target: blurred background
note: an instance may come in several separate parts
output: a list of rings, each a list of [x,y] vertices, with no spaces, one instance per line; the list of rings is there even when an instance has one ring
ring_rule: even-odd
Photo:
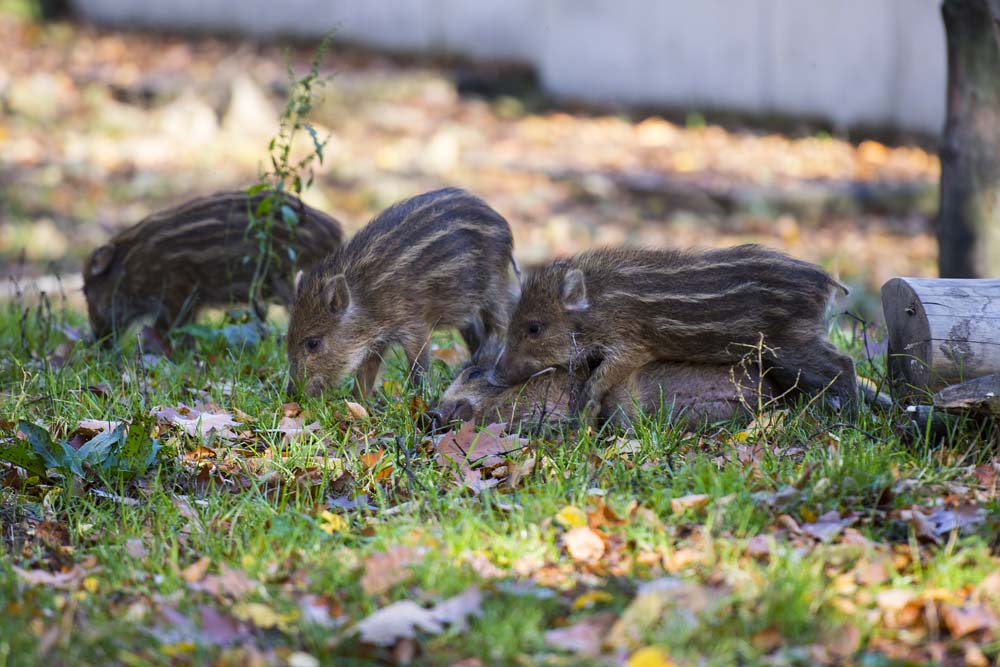
[[[761,242],[822,264],[854,289],[848,307],[877,319],[879,286],[893,275],[933,276],[937,273],[934,229],[940,172],[936,148],[945,115],[946,55],[938,0],[704,0],[698,3],[657,0],[378,0],[295,0],[288,2],[201,0],[0,0],[0,300],[20,286],[62,287],[77,300],[81,262],[95,245],[154,210],[218,190],[245,187],[258,178],[289,90],[288,65],[302,74],[325,31],[336,29],[334,47],[322,63],[326,83],[311,118],[321,135],[332,137],[305,201],[339,218],[350,232],[397,199],[445,185],[457,185],[480,195],[507,217],[514,229],[517,257],[525,265],[599,244],[636,243],[682,247]]]

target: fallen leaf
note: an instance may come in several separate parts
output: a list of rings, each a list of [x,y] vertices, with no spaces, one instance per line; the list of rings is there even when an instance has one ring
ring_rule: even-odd
[[[262,603],[256,602],[243,602],[233,605],[231,609],[234,616],[242,620],[247,621],[259,628],[273,628],[278,626],[284,621],[283,617],[270,607]]]
[[[216,453],[213,449],[200,445],[198,445],[193,451],[185,453],[182,457],[183,460],[191,462],[197,462],[207,458],[216,458]]]
[[[706,494],[692,494],[671,499],[670,504],[672,513],[681,513],[689,509],[698,509],[707,505],[711,498]]]
[[[74,588],[88,576],[89,572],[77,565],[65,572],[53,573],[41,569],[27,570],[11,565],[12,570],[23,580],[32,585],[50,586],[55,588],[66,589]]]
[[[588,525],[588,518],[586,513],[581,509],[572,505],[567,505],[560,510],[554,517],[555,521],[566,529],[580,528]]]
[[[175,407],[158,408],[153,411],[153,415],[159,420],[179,427],[189,435],[204,437],[215,431],[218,437],[229,439],[236,439],[236,434],[230,428],[238,425],[229,412],[217,412],[203,411],[196,407],[190,407],[182,403]]]
[[[451,367],[456,366],[463,361],[465,356],[463,351],[455,346],[442,348],[434,347],[431,351],[431,355],[435,358],[441,360]]]
[[[145,559],[147,556],[147,551],[141,539],[135,538],[131,538],[126,541],[125,550],[132,558],[139,559]]]
[[[308,425],[304,425],[304,421],[302,417],[291,417],[285,416],[280,420],[276,431],[283,434],[283,440],[286,444],[301,440],[309,434],[317,431],[320,427],[319,421],[315,421]]]
[[[364,564],[365,571],[361,579],[361,586],[366,595],[376,595],[386,592],[393,587],[409,578],[412,574],[410,566],[422,559],[426,552],[423,548],[398,545],[391,548],[386,552],[374,554],[365,559]]]
[[[181,576],[185,582],[190,584],[200,581],[205,575],[212,561],[207,557],[202,557],[181,571]]]
[[[218,598],[231,598],[235,600],[241,600],[260,590],[260,584],[243,571],[221,564],[219,575],[207,574],[199,581],[189,585],[192,589],[206,592]]]
[[[353,419],[358,420],[368,419],[369,414],[365,407],[358,403],[347,400],[344,400],[349,413]]]
[[[341,515],[333,513],[325,509],[320,515],[320,529],[328,534],[336,532],[340,532],[346,529],[348,524],[346,520]]]
[[[631,655],[626,663],[626,667],[674,667],[675,663],[669,659],[668,655],[663,649],[656,647],[646,647],[637,651]]]
[[[107,431],[112,431],[124,423],[123,421],[109,420],[83,419],[78,421],[77,425],[77,429],[81,429],[95,434]]]
[[[855,624],[845,622],[831,629],[828,633],[824,633],[823,646],[831,655],[844,661],[850,658],[859,650],[861,643],[861,632]]]
[[[282,405],[282,410],[284,417],[292,418],[297,417],[301,414],[302,410],[301,406],[296,402],[289,402]]]
[[[432,634],[440,633],[445,625],[451,625],[460,631],[467,629],[467,618],[481,614],[481,593],[478,588],[474,587],[458,595],[443,601],[434,607],[426,609],[409,600],[398,601],[377,611],[357,624],[356,629],[364,642],[381,646],[391,646],[401,639],[412,639],[416,637],[416,632],[421,630]]]
[[[360,460],[366,469],[372,471],[376,480],[385,479],[390,478],[395,467],[391,465],[383,465],[382,462],[385,457],[385,450],[381,449],[365,452],[360,456]]]
[[[219,646],[230,645],[246,638],[251,634],[248,628],[231,616],[223,613],[208,605],[201,605],[199,609],[200,622],[199,626],[202,643]]]
[[[616,619],[616,615],[612,612],[598,612],[570,626],[546,631],[544,635],[546,643],[556,648],[569,652],[585,656],[592,657],[600,654],[604,636]]]
[[[534,456],[530,456],[521,461],[510,464],[509,469],[509,474],[503,485],[509,488],[518,488],[522,480],[533,472],[536,460]]]
[[[856,519],[852,517],[851,518],[841,519],[836,511],[831,511],[817,518],[814,522],[802,524],[800,527],[801,532],[821,542],[829,542],[840,533],[848,526],[855,523]]]
[[[414,638],[419,629],[433,634],[440,633],[443,629],[440,623],[433,618],[426,609],[409,600],[401,600],[378,610],[358,623],[356,628],[363,642],[380,646],[391,646],[402,638]]]
[[[960,607],[948,604],[943,604],[941,610],[941,615],[948,630],[953,637],[960,638],[981,630],[994,631],[998,626],[998,619],[995,613],[986,606],[977,604],[968,604]]]
[[[583,526],[567,531],[563,536],[563,542],[570,556],[577,562],[590,563],[595,563],[604,555],[605,549],[604,541],[598,533],[587,526]]]
[[[301,651],[295,651],[288,656],[287,661],[288,667],[320,667],[321,663],[316,657],[308,653]]]
[[[574,610],[580,610],[592,607],[598,604],[610,602],[613,600],[613,597],[609,592],[598,590],[589,591],[580,595],[574,600],[572,605]]]
[[[478,617],[482,615],[482,593],[478,587],[472,586],[462,593],[442,601],[430,610],[432,617],[438,622],[450,625],[462,633],[468,629],[468,618],[473,617]]]
[[[499,484],[499,480],[491,477],[484,479],[480,470],[489,471],[507,462],[501,456],[523,450],[528,440],[513,436],[500,436],[505,425],[493,424],[477,432],[475,422],[469,421],[463,423],[460,429],[447,432],[436,440],[437,458],[438,465],[453,469],[456,481],[476,493]]]

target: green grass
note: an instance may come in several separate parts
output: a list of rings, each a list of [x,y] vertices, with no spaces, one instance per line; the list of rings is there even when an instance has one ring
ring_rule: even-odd
[[[219,459],[202,467],[182,459],[205,440],[163,428],[158,464],[138,481],[26,479],[1,468],[0,522],[3,528],[0,573],[0,667],[37,664],[118,665],[288,664],[294,651],[306,652],[326,665],[394,664],[393,650],[363,645],[351,631],[355,622],[399,599],[430,605],[478,584],[484,592],[481,614],[465,632],[453,627],[417,637],[414,665],[449,665],[474,656],[485,665],[616,664],[613,652],[591,660],[548,646],[544,633],[608,610],[631,625],[621,656],[645,645],[661,646],[676,664],[733,665],[816,664],[812,650],[829,642],[831,629],[854,624],[862,638],[853,659],[860,664],[906,664],[884,653],[885,641],[919,650],[927,642],[883,620],[876,598],[881,590],[943,590],[959,605],[997,565],[995,532],[1000,519],[996,501],[985,505],[988,520],[929,544],[899,514],[913,505],[931,513],[944,499],[969,502],[978,486],[971,469],[997,453],[974,424],[959,425],[945,441],[929,440],[897,419],[864,411],[851,428],[832,416],[801,408],[765,438],[727,424],[698,435],[650,418],[630,433],[593,432],[533,442],[536,470],[515,489],[490,489],[477,496],[453,485],[450,472],[439,466],[405,388],[398,359],[388,365],[386,386],[367,404],[369,419],[348,421],[347,392],[300,400],[306,422],[320,421],[319,434],[288,445],[274,431],[283,416],[285,364],[280,331],[274,330],[257,347],[239,348],[206,338],[178,347],[171,360],[144,360],[132,351],[107,353],[77,342],[61,367],[53,359],[67,326],[85,325],[77,313],[0,306],[0,418],[7,439],[17,419],[42,424],[57,438],[69,435],[80,418],[133,419],[156,407],[207,401],[254,417],[240,443],[209,442]],[[622,519],[599,529],[609,536],[606,555],[593,566],[574,562],[561,543],[566,530],[554,518],[567,504],[590,510],[603,501]],[[163,610],[194,618],[205,605],[242,618],[247,636],[231,644],[189,640]],[[424,549],[407,576],[380,593],[366,595],[361,582],[366,558],[400,545]],[[259,586],[238,596],[193,590],[182,573],[201,558],[210,559],[209,574],[235,567]],[[817,543],[787,530],[790,520],[803,527],[830,510],[853,516],[858,539]],[[705,598],[695,604],[682,597],[655,600],[655,613],[639,614],[637,586],[662,577],[677,577]],[[332,496],[366,496],[374,510],[333,510],[347,521],[342,532],[325,533],[320,515]],[[27,584],[12,568],[64,572],[76,564],[88,574],[67,588]],[[304,618],[301,603],[308,594],[326,602],[337,622],[324,628]],[[392,470],[382,479],[358,454],[379,446]],[[884,562],[884,580],[859,584],[853,577],[860,564]],[[691,494],[708,494],[705,506],[674,513],[670,500]],[[436,361],[428,402],[445,386],[453,371]],[[48,544],[39,530],[64,525],[68,544]],[[398,465],[395,437],[415,451],[409,471]],[[755,556],[746,547],[761,534],[770,553]],[[948,651],[960,651],[963,643],[938,629]],[[580,610],[574,603],[592,591],[604,592]],[[246,603],[259,603],[271,616],[251,616]],[[615,450],[621,439],[637,441],[629,454]],[[998,646],[985,637],[986,654],[995,658]],[[329,467],[308,469],[320,457]],[[104,383],[106,394],[86,390]]]

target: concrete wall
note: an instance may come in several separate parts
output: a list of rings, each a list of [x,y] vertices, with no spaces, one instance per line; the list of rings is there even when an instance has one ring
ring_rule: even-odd
[[[946,72],[945,45],[938,0],[288,0],[280,3],[273,0],[72,0],[81,15],[106,23],[186,28],[235,30],[258,35],[281,34],[320,35],[334,26],[341,37],[395,50],[446,50],[483,58],[517,59],[535,65],[547,90],[559,96],[593,101],[710,108],[823,117],[841,125],[887,125],[937,134],[943,125]]]

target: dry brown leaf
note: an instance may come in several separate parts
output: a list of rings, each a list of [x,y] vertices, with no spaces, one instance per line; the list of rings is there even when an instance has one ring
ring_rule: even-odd
[[[823,640],[823,645],[830,655],[841,660],[846,660],[852,656],[859,650],[861,642],[861,633],[856,625],[849,623],[843,623],[826,633]]]
[[[438,348],[438,347],[433,348],[431,352],[432,356],[443,361],[450,367],[456,366],[464,360],[465,355],[463,351],[457,347],[451,346],[453,347]]]
[[[848,526],[856,522],[856,518],[851,518],[841,519],[839,515],[836,511],[832,511],[820,516],[815,522],[801,524],[800,528],[802,533],[822,542],[829,542],[840,533]]]
[[[185,582],[190,584],[201,581],[212,562],[210,558],[206,557],[202,557],[182,570],[181,575]]]
[[[604,555],[605,549],[604,541],[599,534],[588,526],[568,530],[563,536],[563,542],[570,556],[577,562],[590,563],[595,563]]]
[[[170,499],[174,506],[182,516],[189,521],[184,529],[187,533],[197,534],[203,533],[205,529],[204,525],[199,515],[191,506],[186,496],[180,495],[172,495]]]
[[[137,538],[131,538],[126,541],[125,547],[126,551],[132,558],[139,559],[145,559],[148,554],[142,540]]]
[[[365,571],[361,579],[361,586],[366,595],[378,595],[386,592],[395,586],[407,580],[412,574],[410,566],[422,559],[427,551],[421,547],[410,547],[399,545],[391,548],[385,552],[373,554],[365,559],[364,564]]]
[[[320,427],[319,421],[315,421],[308,425],[304,425],[304,420],[301,416],[295,417],[284,416],[280,421],[276,432],[283,433],[283,439],[285,443],[291,443],[303,439],[309,434],[317,431]]]
[[[757,649],[765,653],[769,653],[783,645],[784,641],[783,637],[779,631],[771,626],[754,634],[751,638],[751,643]]]
[[[113,430],[124,423],[121,421],[89,419],[83,419],[78,421],[77,428],[96,434],[104,431]]]
[[[218,575],[206,574],[201,580],[190,585],[193,589],[206,592],[218,598],[229,598],[239,601],[260,590],[260,584],[243,571],[222,564]]]
[[[214,412],[193,407],[181,403],[176,407],[157,408],[153,412],[154,416],[161,421],[180,427],[190,436],[206,436],[214,430],[219,438],[236,439],[236,433],[229,429],[238,425],[229,412]]]
[[[460,429],[450,431],[441,436],[436,442],[438,464],[444,467],[454,468],[456,481],[477,493],[498,484],[499,480],[491,477],[484,479],[480,470],[490,470],[506,463],[502,455],[523,449],[528,440],[513,436],[501,436],[503,424],[492,424],[482,431],[476,432],[476,423],[469,421],[463,423]]]
[[[368,419],[369,414],[365,407],[358,403],[347,400],[345,400],[345,404],[352,419],[359,420]]]
[[[27,570],[11,565],[12,570],[27,583],[34,585],[50,586],[55,588],[66,589],[76,588],[81,581],[94,570],[88,571],[77,565],[65,572],[53,573],[39,569]]]
[[[282,408],[283,416],[291,418],[297,417],[301,414],[302,410],[301,406],[296,402],[283,403]]]
[[[707,505],[711,498],[706,494],[692,494],[676,498],[670,500],[671,511],[674,513],[681,513],[689,509],[698,509]]]
[[[612,612],[600,612],[589,616],[573,625],[544,632],[545,641],[551,646],[569,652],[590,657],[596,656],[600,654],[604,637],[617,618],[616,614]]]
[[[517,488],[520,484],[522,480],[533,472],[536,460],[534,456],[530,456],[519,462],[515,462],[508,465],[509,475],[504,483],[505,486],[511,488]]]
[[[967,604],[961,607],[948,604],[942,604],[940,611],[945,625],[953,637],[959,638],[982,630],[993,631],[998,628],[998,620],[996,614],[986,606],[977,604]]]

